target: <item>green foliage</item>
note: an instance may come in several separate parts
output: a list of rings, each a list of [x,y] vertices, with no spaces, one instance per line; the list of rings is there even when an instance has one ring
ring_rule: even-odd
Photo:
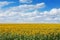
[[[4,34],[0,34],[0,40],[60,40],[60,33],[57,33],[55,36],[55,33],[50,33],[49,35],[41,34],[38,33],[34,35],[20,35],[16,34],[12,35],[11,33],[2,33]]]

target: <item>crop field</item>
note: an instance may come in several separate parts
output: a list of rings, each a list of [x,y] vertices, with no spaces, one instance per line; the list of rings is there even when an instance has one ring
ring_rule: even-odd
[[[0,24],[0,40],[60,40],[60,24]]]

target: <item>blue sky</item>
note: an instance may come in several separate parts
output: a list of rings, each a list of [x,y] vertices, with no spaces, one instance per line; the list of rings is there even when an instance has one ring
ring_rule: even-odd
[[[30,22],[34,23],[32,22],[41,23],[60,23],[60,0],[0,0],[0,23],[19,23],[23,22],[21,23],[25,22],[25,23],[29,22],[30,24]]]

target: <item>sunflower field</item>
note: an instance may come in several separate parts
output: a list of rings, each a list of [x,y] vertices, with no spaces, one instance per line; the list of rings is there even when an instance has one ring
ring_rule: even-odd
[[[0,40],[60,40],[60,24],[0,24]]]

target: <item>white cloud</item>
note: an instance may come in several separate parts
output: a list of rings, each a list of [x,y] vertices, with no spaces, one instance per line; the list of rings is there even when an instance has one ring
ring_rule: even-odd
[[[55,23],[55,22],[60,22],[60,8],[57,9],[57,8],[53,8],[53,9],[51,9],[50,11],[39,12],[38,10],[36,10],[32,12],[27,12],[26,14],[25,12],[19,12],[17,11],[15,12],[15,11],[10,11],[10,10],[6,11],[4,13],[3,12],[0,14],[1,20],[3,19],[3,23],[4,21],[6,22],[18,22],[19,23],[19,22],[38,22],[39,23],[39,22],[48,22],[48,23],[53,23],[54,22]],[[56,10],[56,13],[54,14],[54,12],[51,11],[54,9]],[[57,14],[56,16],[55,14]],[[51,13],[53,13],[51,14]],[[4,19],[6,19],[4,20]],[[52,15],[53,14],[53,15]],[[6,21],[5,21],[6,20]]]
[[[12,3],[14,3],[14,2],[2,1],[0,1],[0,10],[2,6],[3,7]]]
[[[21,5],[14,7],[10,8],[9,10],[13,11],[17,12],[16,11],[20,12],[24,12],[34,10],[38,10],[36,9],[43,8],[45,5],[45,3],[38,3],[40,4],[32,5],[26,5],[28,4]]]
[[[22,3],[31,3],[33,1],[31,0],[19,0],[21,4]]]
[[[59,13],[60,9],[57,9],[55,8],[51,10],[50,13],[51,15],[55,15]]]
[[[9,8],[10,9],[3,11],[2,9],[0,12],[0,22],[19,22],[17,23],[22,22],[60,22],[60,8],[54,8],[49,11],[46,11],[42,12],[38,11],[39,8],[43,8],[45,5],[45,3],[38,3],[40,4],[32,5],[28,5],[26,4],[13,7]],[[30,12],[31,10],[32,12]],[[5,4],[4,3],[4,5],[5,5]],[[33,10],[34,11],[32,11],[32,10]]]

